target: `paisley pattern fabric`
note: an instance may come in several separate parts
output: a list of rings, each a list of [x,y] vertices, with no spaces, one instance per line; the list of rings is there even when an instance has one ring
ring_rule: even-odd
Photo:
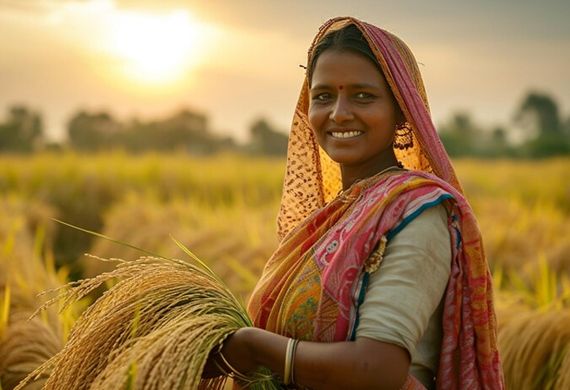
[[[425,91],[416,62],[411,52],[401,40],[388,32],[353,18],[335,18],[325,23],[319,31],[309,51],[309,62],[315,46],[325,34],[353,23],[360,29],[374,52],[413,133],[414,147],[405,151],[395,150],[396,156],[408,170],[380,174],[355,183],[349,189],[337,196],[341,187],[340,168],[319,148],[307,118],[308,104],[308,80],[304,82],[296,109],[290,135],[283,194],[278,222],[281,241],[278,249],[269,260],[249,302],[248,310],[257,327],[298,339],[325,342],[351,340],[358,323],[358,308],[364,299],[369,270],[378,266],[385,243],[424,209],[443,202],[448,212],[452,251],[451,274],[444,297],[443,338],[436,384],[438,389],[503,389],[504,384],[498,351],[491,279],[477,223],[431,120]],[[421,383],[410,376],[403,388],[422,389]],[[374,258],[375,265],[367,264]]]

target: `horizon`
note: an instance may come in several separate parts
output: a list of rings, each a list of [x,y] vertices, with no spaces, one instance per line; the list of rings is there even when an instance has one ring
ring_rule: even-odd
[[[136,116],[142,119],[166,116],[184,107],[208,115],[212,131],[243,141],[250,123],[263,116],[281,130],[288,130],[304,75],[299,65],[306,63],[306,52],[319,26],[330,17],[349,14],[392,31],[408,43],[419,62],[429,96],[434,122],[438,125],[458,111],[468,112],[475,122],[485,126],[510,125],[511,116],[526,93],[535,90],[549,94],[558,102],[562,117],[567,119],[570,109],[570,38],[570,26],[565,19],[570,13],[570,4],[560,1],[549,1],[538,4],[528,1],[462,3],[440,0],[427,4],[409,1],[386,5],[366,0],[350,6],[338,0],[324,4],[297,2],[290,3],[245,1],[238,5],[229,1],[204,4],[197,1],[165,0],[158,5],[150,1],[119,0],[57,1],[53,0],[0,0],[0,51],[5,54],[0,59],[0,109],[5,110],[13,104],[23,104],[41,113],[44,119],[44,132],[49,140],[62,140],[66,122],[77,110],[108,111],[120,122]]]

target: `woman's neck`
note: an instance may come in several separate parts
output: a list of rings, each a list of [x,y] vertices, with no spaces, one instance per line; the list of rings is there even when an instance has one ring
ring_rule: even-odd
[[[352,165],[340,164],[343,191],[347,189],[357,181],[373,176],[391,167],[398,167],[398,162],[392,149],[388,153],[379,155],[369,161],[356,165]]]

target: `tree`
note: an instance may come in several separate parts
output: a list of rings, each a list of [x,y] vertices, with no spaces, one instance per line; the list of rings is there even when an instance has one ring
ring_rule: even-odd
[[[287,151],[287,147],[288,139],[287,135],[274,129],[265,119],[258,119],[251,125],[250,130],[251,143],[250,148],[253,153],[269,155],[285,155]]]
[[[208,130],[208,116],[187,109],[183,109],[163,119],[147,121],[143,121],[135,118],[124,124],[115,120],[110,114],[104,112],[92,113],[82,111],[73,116],[68,125],[69,139],[73,147],[82,150],[96,151],[108,148],[119,148],[132,152],[159,151],[167,151],[182,150],[194,154],[209,154],[224,149],[231,149],[236,146],[231,138],[222,138]]]
[[[452,156],[468,156],[477,154],[478,144],[481,142],[480,137],[481,130],[475,124],[468,113],[464,112],[458,112],[453,114],[450,120],[440,126],[440,136],[448,152]]]
[[[29,152],[35,149],[43,137],[43,121],[40,114],[22,105],[11,106],[8,112],[7,122],[0,124],[0,151]]]
[[[75,148],[80,150],[93,151],[99,150],[111,146],[114,142],[117,135],[122,129],[121,124],[114,119],[111,114],[105,112],[91,113],[84,111],[80,111],[72,117],[68,123],[68,134],[71,145]]]
[[[561,133],[561,124],[557,102],[550,96],[546,94],[531,91],[526,96],[515,113],[514,118],[516,123],[534,135],[540,136],[544,136]]]
[[[183,109],[164,119],[145,122],[135,120],[131,121],[122,134],[118,143],[130,151],[138,152],[152,150],[168,151],[177,150],[183,150],[193,154],[201,155],[214,153],[220,150],[233,147],[233,140],[222,138],[209,131],[207,115]]]
[[[450,120],[440,126],[440,136],[449,154],[454,157],[460,157],[465,156],[491,158],[502,156],[515,156],[515,151],[508,142],[507,131],[504,127],[497,125],[491,128],[485,128],[473,121],[468,113],[464,112],[458,112],[453,115]]]
[[[513,121],[527,133],[527,140],[522,146],[528,155],[535,157],[542,157],[555,154],[565,154],[570,153],[570,141],[560,117],[558,105],[554,98],[544,93],[530,91],[526,96],[515,113]]]

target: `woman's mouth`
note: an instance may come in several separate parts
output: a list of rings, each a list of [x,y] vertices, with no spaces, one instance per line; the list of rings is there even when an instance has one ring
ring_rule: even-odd
[[[345,139],[348,138],[353,138],[363,134],[363,132],[354,130],[355,131],[333,131],[329,133],[333,138]]]

